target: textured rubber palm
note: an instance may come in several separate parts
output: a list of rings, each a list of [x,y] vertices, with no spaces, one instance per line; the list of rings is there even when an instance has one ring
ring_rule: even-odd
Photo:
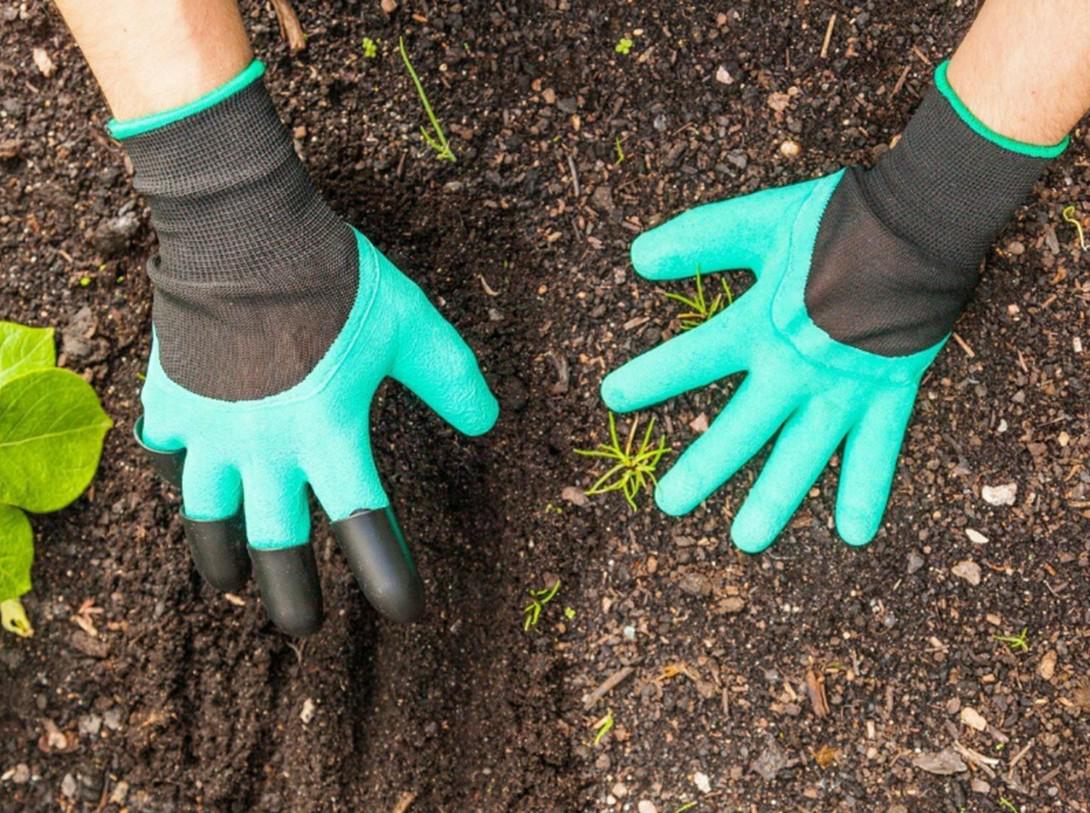
[[[731,526],[732,540],[743,551],[754,553],[766,548],[778,535],[841,443],[845,443],[836,506],[837,531],[848,544],[863,545],[875,536],[888,499],[900,446],[922,375],[946,340],[909,356],[885,357],[837,342],[815,324],[805,308],[804,293],[824,208],[845,174],[841,171],[825,178],[698,207],[636,238],[631,257],[637,272],[651,280],[670,280],[716,270],[749,268],[757,275],[754,286],[717,317],[634,359],[605,378],[600,391],[609,408],[622,412],[636,410],[740,372],[747,375],[722,412],[659,482],[654,498],[664,512],[679,515],[689,512],[725,482],[775,436],[773,451]]]
[[[342,520],[361,509],[385,508],[389,502],[376,470],[369,442],[369,404],[378,385],[388,375],[398,379],[458,430],[474,436],[490,429],[499,411],[469,347],[428,301],[418,287],[396,269],[363,235],[356,231],[360,268],[359,293],[344,326],[323,358],[298,385],[275,395],[251,401],[225,401],[194,394],[170,379],[163,370],[154,339],[142,400],[144,412],[140,442],[158,454],[185,451],[181,482],[185,515],[196,521],[226,520],[243,508],[249,546],[259,550],[282,549],[306,543],[309,534],[308,485],[331,520]]]

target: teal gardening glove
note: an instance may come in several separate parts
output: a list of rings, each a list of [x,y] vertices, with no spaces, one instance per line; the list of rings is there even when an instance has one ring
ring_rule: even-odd
[[[490,429],[499,411],[470,349],[410,280],[398,271],[364,236],[335,217],[314,190],[260,79],[264,67],[256,62],[233,81],[184,108],[146,119],[111,123],[111,132],[122,141],[135,165],[134,185],[149,201],[161,255],[148,266],[155,288],[152,352],[142,398],[144,413],[135,433],[163,475],[181,483],[185,532],[198,569],[214,587],[234,591],[244,584],[252,567],[267,611],[281,630],[301,636],[316,631],[323,618],[320,588],[309,536],[308,488],[333,522],[334,532],[365,595],[376,608],[395,620],[413,620],[422,610],[422,585],[377,473],[369,441],[369,405],[381,380],[392,375],[459,430],[475,436]]]
[[[977,280],[980,262],[997,233],[1031,189],[1048,158],[1060,154],[1068,140],[1047,148],[1015,142],[991,131],[964,106],[947,81],[945,62],[899,143],[869,172],[854,167],[819,179],[696,208],[636,238],[631,257],[638,274],[657,282],[725,269],[751,268],[758,279],[750,291],[716,317],[627,363],[603,380],[602,399],[615,411],[637,410],[742,371],[746,377],[721,413],[659,482],[654,496],[659,507],[671,516],[688,513],[731,477],[775,436],[773,450],[731,525],[732,541],[745,552],[758,553],[775,540],[837,449],[843,444],[835,517],[838,534],[850,545],[866,545],[878,531],[891,488],[897,457],[922,375],[941,349]]]

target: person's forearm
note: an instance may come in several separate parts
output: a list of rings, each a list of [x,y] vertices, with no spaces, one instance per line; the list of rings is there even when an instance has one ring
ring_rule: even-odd
[[[239,74],[253,58],[236,0],[54,0],[89,63],[116,119],[132,119],[179,107],[197,99]]]
[[[1034,144],[1054,144],[1064,137],[1090,108],[1090,0],[987,0],[951,61],[948,72],[949,83],[971,112],[991,129],[1011,139]]]

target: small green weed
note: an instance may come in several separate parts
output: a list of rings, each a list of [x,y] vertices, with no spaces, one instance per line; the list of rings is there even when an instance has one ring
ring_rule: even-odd
[[[1062,216],[1064,221],[1070,224],[1075,228],[1081,248],[1086,251],[1089,248],[1082,225],[1076,214],[1076,207],[1073,205],[1068,205],[1062,211]]]
[[[1024,628],[1021,632],[1016,635],[1000,635],[994,636],[995,640],[1008,646],[1012,652],[1028,652],[1030,648],[1028,641],[1028,628]]]
[[[366,59],[372,59],[376,57],[377,53],[377,42],[369,37],[363,37],[361,45],[362,45],[363,54]]]
[[[528,590],[531,601],[524,609],[524,632],[536,626],[546,605],[555,597],[562,582],[558,579],[551,587]]]
[[[654,473],[663,456],[670,453],[665,444],[665,436],[660,436],[657,445],[652,443],[651,436],[654,425],[654,418],[650,419],[638,449],[634,450],[638,422],[633,420],[623,448],[619,440],[614,414],[610,412],[609,418],[610,444],[598,444],[596,450],[576,449],[575,453],[584,456],[616,461],[585,493],[590,496],[620,491],[632,509],[637,510],[635,498],[639,492],[658,484]]]
[[[620,136],[619,135],[615,137],[615,152],[616,158],[615,165],[618,166],[624,162],[625,158]]]
[[[422,84],[408,56],[403,36],[399,40],[399,50],[404,63],[416,89],[432,128],[434,135],[425,127],[421,126],[420,131],[425,142],[435,153],[439,160],[455,162],[456,158],[450,146],[444,131],[435,114]]]
[[[695,280],[696,294],[690,297],[671,292],[664,292],[665,297],[684,306],[687,310],[679,313],[677,317],[683,330],[690,330],[704,323],[719,313],[726,307],[733,303],[733,295],[725,277],[720,277],[722,291],[709,301],[705,293],[701,271],[697,269]]]
[[[675,813],[684,813],[689,810],[695,807],[698,803],[695,801],[690,801],[676,808]]]
[[[576,616],[576,610],[570,606],[565,608],[564,612],[565,618],[569,620],[573,620]]]
[[[1000,809],[1001,809],[1010,813],[1020,813],[1019,808],[1013,803],[1005,797],[1000,797],[998,802]]]
[[[633,40],[627,37],[622,37],[615,46],[615,52],[621,55],[628,55],[630,52],[634,44]]]
[[[614,718],[611,708],[607,713],[597,724],[596,732],[593,741],[593,746],[597,747],[601,741],[612,729],[614,725]]]

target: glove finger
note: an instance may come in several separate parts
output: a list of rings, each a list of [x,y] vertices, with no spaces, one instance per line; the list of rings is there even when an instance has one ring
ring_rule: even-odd
[[[304,479],[298,470],[283,471],[259,467],[243,472],[244,513],[249,544],[248,549],[259,590],[268,615],[277,627],[287,634],[300,637],[312,634],[320,628],[323,619],[322,596],[313,550],[307,542],[309,533],[309,510]]]
[[[812,401],[791,417],[783,427],[766,463],[735,518],[731,528],[732,541],[740,550],[751,554],[758,553],[768,547],[785,526],[823,470],[848,430],[848,418],[821,401]]]
[[[691,445],[658,484],[655,493],[656,504],[666,513],[677,516],[688,513],[730,478],[755,454],[762,448],[792,411],[795,402],[774,382],[765,382],[751,374],[743,382],[738,391],[707,430]]]
[[[888,501],[900,448],[915,400],[915,390],[894,392],[878,399],[869,407],[860,423],[851,430],[846,441],[838,487],[836,511],[836,524],[839,535],[850,545],[859,546],[869,543],[878,531]]]
[[[249,578],[250,561],[246,551],[246,538],[241,509],[241,483],[237,470],[211,455],[196,448],[188,451],[182,474],[182,518],[187,542],[197,570],[210,585],[219,590],[232,592],[241,589]]]
[[[455,428],[467,435],[480,435],[489,430],[497,419],[499,406],[489,389],[472,351],[457,332],[420,293],[418,306],[399,332],[399,348],[391,374],[424,401],[432,409]]]
[[[144,417],[139,417],[134,426],[134,436],[137,442],[149,457],[153,470],[164,480],[177,488],[181,488],[182,474],[186,451],[183,447],[172,450],[165,448],[158,448],[144,438]]]
[[[601,384],[601,396],[608,408],[617,412],[626,412],[644,408],[687,391],[704,386],[745,369],[746,343],[738,340],[743,312],[741,302],[694,329],[680,334],[628,362],[608,375]]]
[[[693,276],[699,270],[704,273],[730,269],[748,268],[759,272],[762,259],[792,220],[793,211],[809,192],[805,184],[765,190],[750,195],[696,207],[637,237],[631,248],[632,265],[640,275],[653,280],[668,280]]]
[[[423,611],[423,586],[379,478],[368,443],[352,446],[345,444],[336,449],[327,449],[318,464],[309,470],[309,481],[319,502],[333,522],[333,531],[361,590],[372,605],[385,616],[400,622],[409,622],[417,619]]]

